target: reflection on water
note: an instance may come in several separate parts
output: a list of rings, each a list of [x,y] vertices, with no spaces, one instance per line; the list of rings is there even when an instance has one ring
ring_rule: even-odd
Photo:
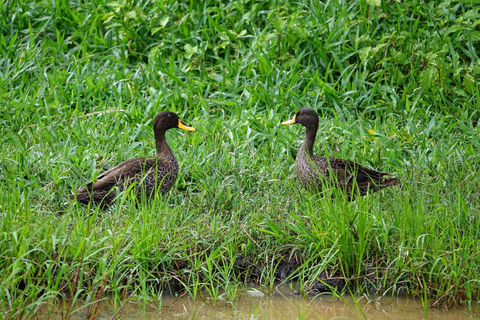
[[[369,301],[364,297],[357,297],[358,303],[362,310],[358,308],[352,298],[346,296],[338,299],[328,295],[319,296],[313,299],[294,296],[288,286],[284,285],[276,290],[273,294],[267,297],[254,289],[242,294],[232,303],[221,301],[214,302],[209,299],[200,299],[194,300],[188,296],[180,297],[164,297],[158,302],[158,306],[150,305],[141,307],[133,302],[126,303],[120,311],[114,309],[105,303],[96,319],[110,319],[115,313],[118,319],[281,319],[330,319],[334,318],[351,319],[421,319],[426,317],[420,301],[406,298],[392,297],[384,297]],[[469,319],[480,318],[480,308],[476,306],[472,308],[462,307],[449,310],[443,309],[428,309],[428,319]],[[73,315],[72,319],[85,319],[87,315],[86,307]],[[48,315],[50,319],[58,317],[60,313]]]

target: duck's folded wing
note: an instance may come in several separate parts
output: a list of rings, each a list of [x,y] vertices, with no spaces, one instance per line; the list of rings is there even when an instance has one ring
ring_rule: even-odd
[[[380,183],[382,181],[382,177],[390,174],[367,168],[363,166],[359,165],[354,162],[347,160],[334,158],[330,158],[330,164],[332,169],[339,172],[343,179],[342,180],[347,184],[352,184],[356,179],[356,183],[359,184]]]
[[[104,172],[97,177],[95,183],[91,182],[84,187],[78,190],[77,193],[87,192],[87,190],[91,192],[93,191],[100,190],[109,189],[116,185],[120,181],[133,177],[145,171],[145,165],[147,158],[137,158],[128,160]]]

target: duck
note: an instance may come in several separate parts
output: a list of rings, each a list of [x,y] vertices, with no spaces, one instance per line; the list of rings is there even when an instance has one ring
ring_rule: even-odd
[[[318,156],[313,154],[313,148],[319,124],[319,117],[315,110],[308,108],[301,108],[290,120],[282,122],[282,125],[301,124],[306,128],[306,136],[297,154],[295,162],[295,173],[302,186],[306,189],[322,192],[322,186],[328,186],[340,189],[344,192],[348,200],[353,201],[357,195],[363,196],[370,192],[375,192],[384,188],[397,185],[400,183],[399,179],[388,173],[382,172],[362,166],[352,161],[331,157],[327,158]]]
[[[193,132],[197,129],[184,124],[176,113],[169,111],[164,111],[157,114],[153,123],[153,128],[157,155],[154,157],[146,157],[130,159],[123,162],[98,176],[96,180],[77,190],[75,194],[71,195],[70,199],[82,204],[92,203],[107,206],[114,204],[117,193],[117,187],[119,191],[127,190],[131,184],[136,183],[134,187],[138,201],[140,201],[144,192],[148,199],[153,197],[157,190],[163,195],[167,193],[173,186],[177,178],[179,168],[177,160],[174,154],[167,143],[165,136],[167,130],[177,128]]]

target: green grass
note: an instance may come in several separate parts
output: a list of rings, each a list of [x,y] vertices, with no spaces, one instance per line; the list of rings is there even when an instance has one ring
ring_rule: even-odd
[[[0,271],[0,303],[5,317],[32,317],[43,305],[60,305],[67,316],[80,299],[95,308],[96,302],[113,296],[117,309],[127,298],[154,301],[168,287],[182,290],[195,297],[202,295],[234,301],[241,287],[251,280],[271,291],[281,261],[294,261],[299,265],[288,279],[298,279],[307,294],[323,270],[347,279],[350,292],[373,292],[379,295],[404,293],[422,298],[428,306],[451,305],[479,300],[480,204],[479,56],[480,22],[477,1],[383,1],[379,8],[362,1],[249,1],[182,3],[175,1],[12,1],[0,3]],[[177,112],[186,123],[199,129],[195,134],[169,130],[167,138],[181,166],[178,181],[167,197],[155,199],[138,207],[127,193],[113,209],[83,208],[69,201],[67,196],[101,172],[129,158],[155,155],[152,127],[153,117],[162,109]],[[322,198],[301,190],[293,174],[294,157],[304,135],[304,128],[279,126],[301,107],[316,108],[321,118],[315,153],[350,159],[397,175],[403,184],[349,203]]]

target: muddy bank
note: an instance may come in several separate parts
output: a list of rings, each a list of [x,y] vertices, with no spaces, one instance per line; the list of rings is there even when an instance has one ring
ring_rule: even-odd
[[[330,272],[322,271],[316,279],[305,279],[305,282],[308,282],[308,287],[305,287],[306,291],[305,294],[315,295],[321,293],[334,293],[341,294],[345,288],[347,282],[345,280],[338,272]],[[276,267],[274,271],[275,281],[298,281],[298,275],[296,273],[302,265],[302,261],[283,257],[273,264]],[[235,264],[238,269],[248,274],[249,276],[247,280],[248,282],[258,284],[260,279],[262,272],[259,268],[251,263],[251,259],[242,257],[237,257]],[[296,289],[292,294],[299,294]]]
[[[238,256],[234,262],[234,274],[232,278],[236,279],[250,286],[262,286],[262,277],[273,274],[275,283],[286,282],[300,282],[299,273],[304,267],[302,261],[283,257],[278,259],[273,262],[268,262],[263,265],[256,264],[251,257]],[[302,279],[303,283],[303,293],[296,290],[291,291],[293,295],[316,295],[322,293],[328,293],[343,294],[348,287],[350,280],[345,278],[337,271],[328,270],[322,272],[315,278]],[[191,266],[189,266],[184,262],[176,263],[177,269],[167,271],[171,276],[168,282],[162,283],[157,283],[156,290],[161,291],[165,294],[170,295],[175,295],[182,294],[185,290],[185,285],[188,285],[188,275]],[[375,274],[369,274],[364,281],[366,287],[373,288],[372,283],[377,281]],[[165,271],[159,273],[158,279],[165,279]],[[207,279],[198,279],[201,283]],[[157,272],[151,271],[152,276]],[[358,284],[358,278],[356,280]]]

